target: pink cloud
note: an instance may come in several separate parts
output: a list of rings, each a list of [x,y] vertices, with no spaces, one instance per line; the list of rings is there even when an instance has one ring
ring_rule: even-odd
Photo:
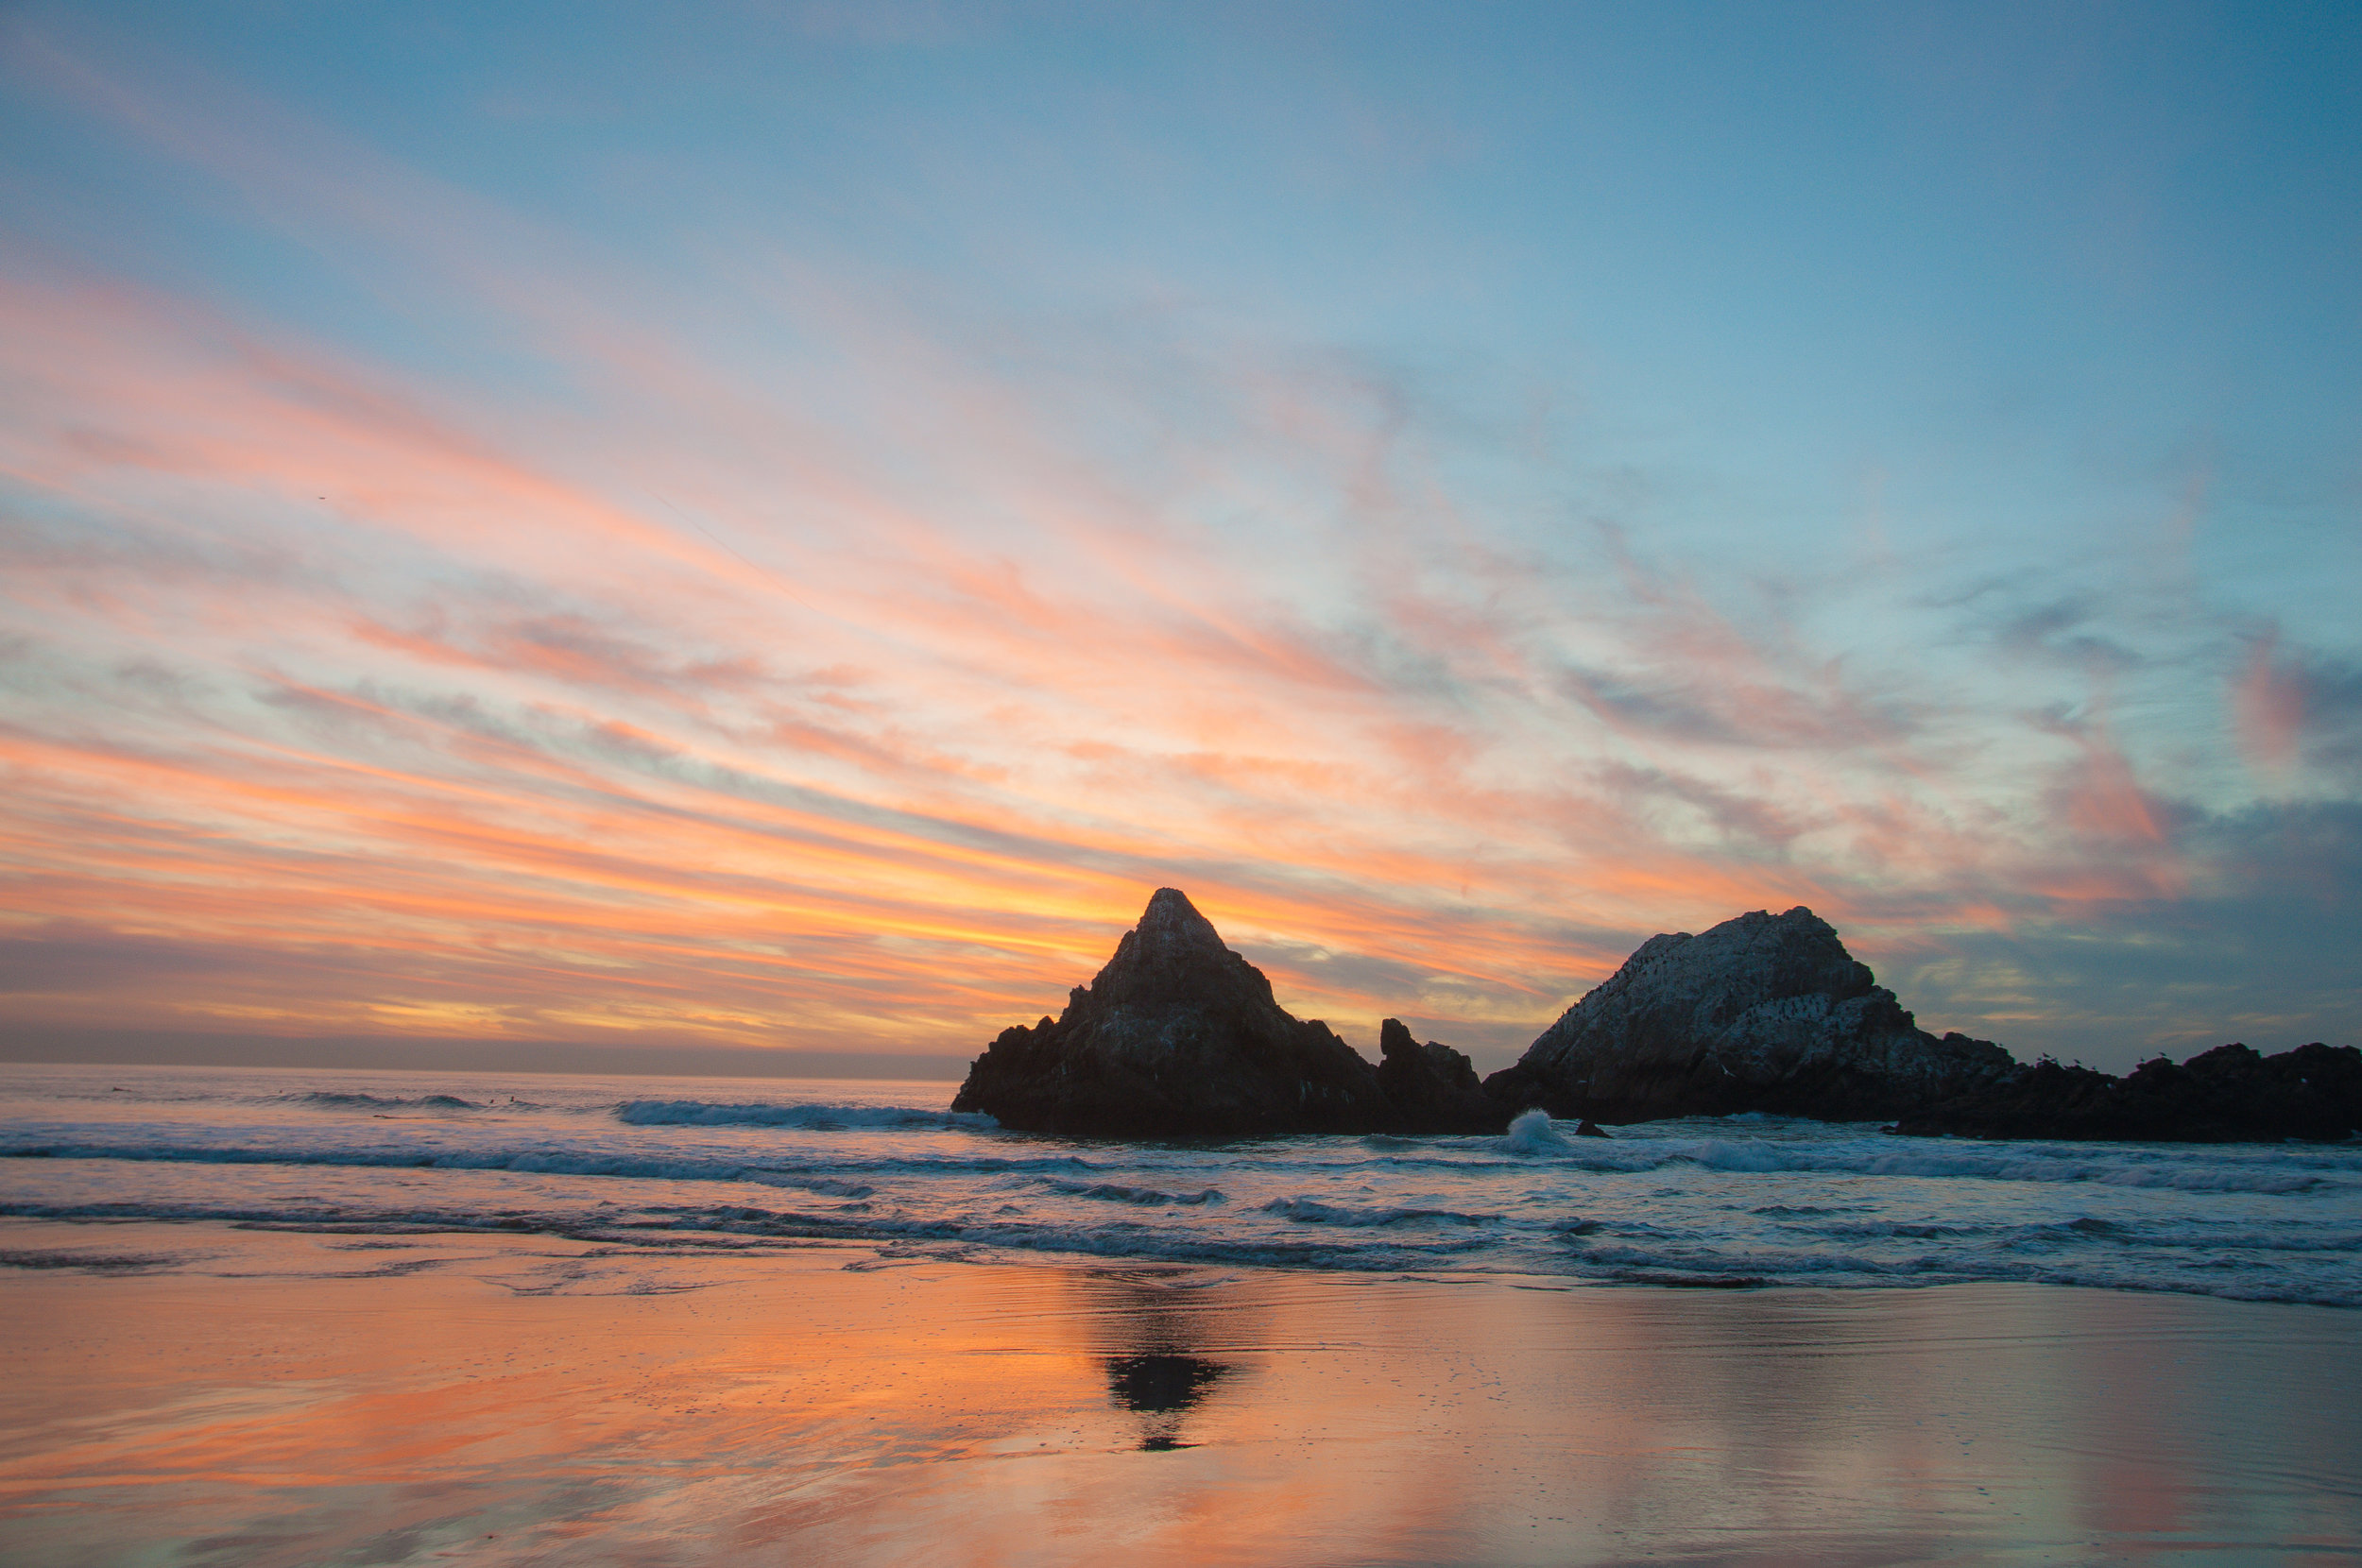
[[[213,989],[59,1003],[135,1013],[232,1006],[293,1032],[397,1016],[454,1033],[683,1027],[739,1040],[960,1048],[1056,1002],[1166,880],[1264,951],[1298,1008],[1372,1024],[1380,1012],[1537,1030],[1644,935],[1799,902],[1903,940],[2095,904],[2176,896],[2189,878],[2150,751],[2131,733],[2059,725],[2035,741],[1970,677],[1915,686],[1722,573],[1659,570],[1627,537],[1507,528],[1426,449],[1411,397],[1372,371],[1218,341],[1155,366],[1184,418],[1100,363],[1076,385],[1012,350],[963,355],[872,293],[808,273],[746,296],[750,330],[813,337],[848,371],[763,376],[619,275],[498,209],[213,85],[155,93],[57,57],[76,93],[326,244],[418,259],[556,388],[540,394],[410,370],[189,299],[97,279],[0,278],[1,468],[54,524],[0,593],[30,653],[0,753],[16,791],[1,818],[23,917],[264,956]],[[2304,720],[2302,686],[2264,641],[2234,691],[2243,748],[2258,765],[2286,766]],[[190,673],[176,695],[135,689],[134,666]],[[1122,426],[1104,451],[1075,434],[1101,416]]]
[[[2285,775],[2297,762],[2305,722],[2305,690],[2301,673],[2277,660],[2279,635],[2277,628],[2251,641],[2246,665],[2230,690],[2235,730],[2242,755],[2254,772],[2274,776]]]

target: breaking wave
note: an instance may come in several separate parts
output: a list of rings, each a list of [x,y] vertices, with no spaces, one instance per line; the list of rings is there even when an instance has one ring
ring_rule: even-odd
[[[415,1097],[388,1097],[354,1092],[311,1091],[279,1098],[287,1102],[334,1109],[396,1110],[402,1109],[454,1110],[474,1110],[486,1108],[482,1103],[448,1094],[432,1094]]]
[[[1561,1154],[1573,1152],[1573,1146],[1566,1137],[1556,1133],[1547,1113],[1536,1109],[1523,1112],[1513,1119],[1499,1145],[1508,1152],[1524,1155]]]
[[[1108,1182],[1087,1183],[1051,1179],[1044,1184],[1057,1191],[1077,1197],[1150,1207],[1176,1204],[1192,1206],[1226,1202],[1226,1193],[1210,1187],[1194,1192],[1168,1191],[1160,1188]]]
[[[775,1104],[758,1103],[715,1103],[693,1100],[631,1100],[616,1107],[615,1117],[628,1126],[759,1126],[830,1131],[890,1128],[952,1128],[978,1130],[997,1128],[998,1122],[988,1115],[890,1106],[859,1106],[815,1103]]]
[[[1300,1197],[1283,1197],[1265,1203],[1262,1210],[1296,1222],[1356,1228],[1431,1222],[1469,1225],[1496,1223],[1500,1216],[1472,1214],[1446,1209],[1409,1207],[1359,1208]]]

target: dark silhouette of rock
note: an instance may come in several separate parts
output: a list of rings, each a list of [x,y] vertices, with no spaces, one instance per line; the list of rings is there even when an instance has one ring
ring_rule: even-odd
[[[1156,890],[1139,922],[1087,988],[1075,988],[1059,1018],[1004,1030],[972,1065],[953,1108],[988,1113],[1009,1128],[1076,1134],[1132,1137],[1379,1131],[1397,1125],[1374,1067],[1318,1020],[1298,1020],[1276,1005],[1268,978],[1232,950],[1180,891]]]
[[[1908,1134],[2077,1140],[2225,1142],[2297,1140],[2333,1142],[2362,1134],[2362,1050],[2315,1042],[2268,1058],[2239,1042],[2213,1048],[2178,1065],[2160,1055],[2121,1078],[2045,1059],[1902,1119],[1894,1131]]]
[[[2002,1081],[2016,1065],[2001,1047],[1958,1034],[1934,1038],[1850,955],[1827,923],[1801,906],[1781,915],[1749,912],[1698,934],[1656,935],[1543,1033],[1516,1065],[1484,1081],[1485,1092],[1512,1107],[1540,1106],[1555,1117],[1622,1123],[1674,1116],[1759,1111],[1836,1120],[1882,1119],[1911,1114]]]
[[[1405,1025],[1390,1017],[1381,1024],[1380,1044],[1382,1058],[1378,1069],[1378,1084],[1401,1132],[1498,1133],[1506,1129],[1513,1108],[1485,1094],[1469,1057],[1438,1042],[1417,1043]]]
[[[1060,1017],[1004,1031],[973,1065],[953,1108],[989,1113],[1011,1129],[1115,1137],[1216,1136],[1312,1133],[1498,1133],[1528,1107],[1579,1123],[1577,1136],[1608,1136],[1599,1124],[1757,1111],[1838,1120],[1891,1119],[1903,1133],[2108,1140],[2342,1140],[2362,1131],[2362,1050],[2315,1044],[2266,1059],[2243,1045],[2223,1046],[2178,1065],[2161,1057],[2120,1078],[2046,1060],[2023,1067],[1997,1045],[1956,1033],[1931,1036],[1809,909],[1743,914],[1700,934],[1657,935],[1543,1033],[1516,1065],[1480,1082],[1468,1057],[1386,1019],[1376,1068],[1317,1020],[1297,1020],[1277,1005],[1267,978],[1232,950],[1180,891],[1161,888],[1089,987],[1074,989]]]
[[[1232,1371],[1227,1365],[1189,1355],[1149,1354],[1108,1358],[1105,1364],[1112,1400],[1121,1407],[1147,1417],[1139,1448],[1152,1453],[1191,1446],[1178,1437],[1184,1418],[1206,1399],[1210,1388]]]

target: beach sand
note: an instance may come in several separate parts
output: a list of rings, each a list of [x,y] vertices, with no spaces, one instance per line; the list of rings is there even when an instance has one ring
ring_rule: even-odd
[[[182,1224],[74,1225],[0,1221],[7,1381],[0,1392],[0,1555],[11,1563],[775,1563],[2352,1562],[2362,1547],[2362,1316],[2329,1309],[2012,1285],[1846,1292],[1575,1287],[1537,1278],[1403,1279],[1283,1271],[959,1260],[865,1246],[790,1245],[681,1254],[500,1234],[340,1235]]]

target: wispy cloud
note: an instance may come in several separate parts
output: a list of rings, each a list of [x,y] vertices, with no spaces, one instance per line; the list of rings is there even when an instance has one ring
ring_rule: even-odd
[[[1123,321],[958,320],[806,258],[730,256],[674,287],[218,81],[108,64],[20,32],[13,58],[120,132],[203,171],[385,299],[477,327],[473,350],[329,340],[253,303],[35,261],[0,271],[1,614],[0,834],[10,895],[6,971],[24,1008],[61,1022],[548,1038],[642,1031],[731,1042],[958,1052],[1057,1003],[1159,882],[1180,882],[1277,981],[1288,1005],[1367,1036],[1389,1012],[1503,1058],[1649,933],[1808,902],[1971,1018],[2000,1018],[1974,955],[2070,923],[2095,942],[2219,896],[2257,851],[2220,825],[2263,810],[2193,751],[2228,723],[2259,777],[2352,780],[2362,689],[2339,661],[2114,588],[1888,542],[1874,578],[1755,548],[1669,566],[1645,507],[1567,503],[1569,466],[1610,466],[1579,427],[1535,441],[1520,399],[1464,401],[1402,367],[1180,304]],[[2227,704],[2194,716],[2160,699],[2202,666]]]

